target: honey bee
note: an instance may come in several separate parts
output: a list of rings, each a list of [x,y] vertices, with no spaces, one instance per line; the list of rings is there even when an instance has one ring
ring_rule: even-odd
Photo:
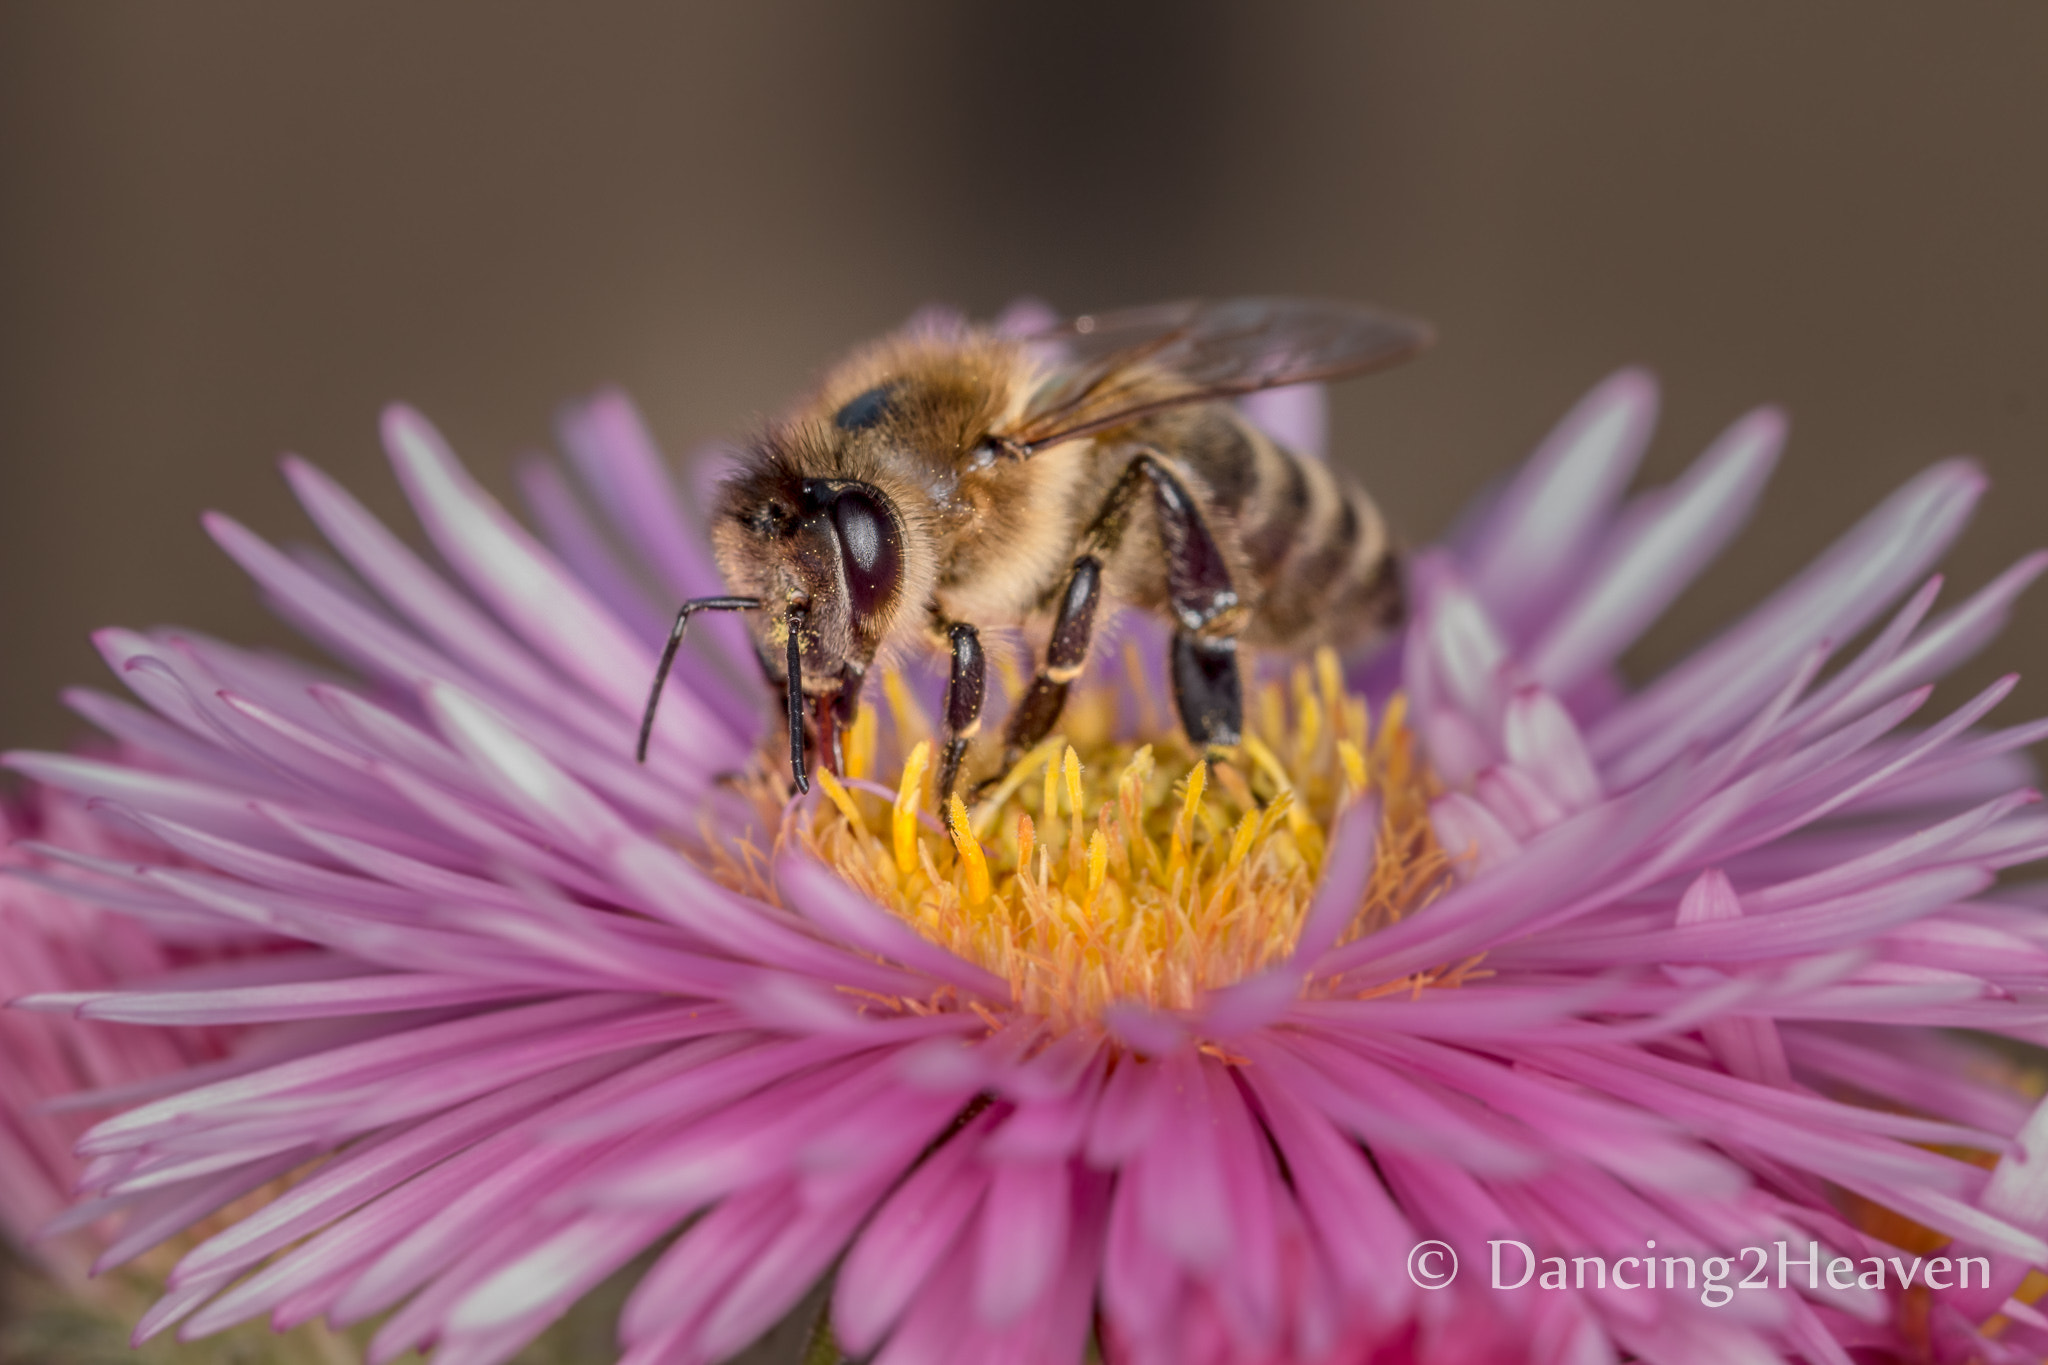
[[[1229,400],[1259,390],[1355,375],[1405,361],[1432,341],[1428,325],[1364,307],[1331,302],[1251,298],[1084,315],[1024,338],[976,328],[913,330],[872,343],[829,371],[813,395],[757,438],[719,490],[710,534],[730,595],[683,602],[660,662],[638,739],[643,762],[657,704],[691,615],[702,610],[748,610],[762,669],[782,700],[794,786],[808,791],[807,753],[814,744],[835,770],[869,670],[893,650],[935,646],[951,658],[938,793],[949,797],[983,717],[987,670],[981,630],[1020,626],[1043,652],[1034,678],[1006,722],[1006,766],[1052,731],[1085,658],[1105,599],[1165,614],[1173,626],[1169,675],[1185,735],[1204,753],[1237,745],[1242,729],[1239,645],[1280,651],[1357,644],[1397,622],[1403,610],[1400,564],[1380,510],[1357,484],[1263,435]]]

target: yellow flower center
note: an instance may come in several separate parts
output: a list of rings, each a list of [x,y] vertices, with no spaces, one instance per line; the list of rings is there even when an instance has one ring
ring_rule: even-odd
[[[1363,698],[1345,692],[1336,658],[1327,653],[1253,694],[1243,746],[1227,759],[1201,763],[1155,702],[1136,728],[1161,738],[1140,745],[1114,739],[1118,695],[1107,685],[1078,689],[1063,718],[1065,730],[1028,753],[970,804],[957,796],[941,809],[933,798],[933,728],[902,685],[885,676],[894,753],[878,768],[879,728],[871,707],[846,738],[846,782],[819,774],[824,795],[794,834],[809,851],[928,938],[1008,981],[1015,1006],[1064,1027],[1087,1022],[1115,1002],[1187,1009],[1204,993],[1284,961],[1295,947],[1317,885],[1333,823],[1348,805],[1374,792],[1382,815],[1374,871],[1343,937],[1363,935],[1420,907],[1448,882],[1449,861],[1432,839],[1426,815],[1432,780],[1416,761],[1399,696],[1374,721]],[[868,780],[876,772],[895,774],[893,785]]]

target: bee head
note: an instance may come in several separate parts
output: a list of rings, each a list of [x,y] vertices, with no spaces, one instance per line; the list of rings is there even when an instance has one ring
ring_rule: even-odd
[[[799,637],[804,691],[816,695],[838,691],[843,679],[863,673],[886,631],[892,609],[903,596],[904,550],[901,517],[891,500],[872,484],[848,479],[806,477],[771,465],[738,476],[724,487],[713,543],[731,589],[760,598],[766,608],[753,618],[757,645],[772,675],[785,675],[789,633],[794,627]]]

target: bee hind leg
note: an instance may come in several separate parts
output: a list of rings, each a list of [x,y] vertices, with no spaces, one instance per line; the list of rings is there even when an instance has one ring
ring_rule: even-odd
[[[1141,456],[1142,466],[1152,482],[1162,547],[1165,551],[1169,605],[1178,625],[1171,649],[1170,670],[1177,710],[1188,738],[1202,750],[1235,747],[1242,737],[1242,692],[1235,635],[1246,615],[1226,558],[1205,523],[1193,497],[1163,460]]]
[[[1171,648],[1171,675],[1177,710],[1189,739],[1202,749],[1235,747],[1240,741],[1242,733],[1242,692],[1235,639],[1208,639],[1184,631],[1176,633]]]

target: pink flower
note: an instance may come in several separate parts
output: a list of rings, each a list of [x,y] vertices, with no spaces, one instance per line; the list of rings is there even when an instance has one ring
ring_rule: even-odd
[[[544,546],[471,482],[422,418],[394,410],[384,430],[399,475],[448,573],[429,565],[310,465],[285,472],[342,561],[278,551],[226,517],[207,524],[283,613],[367,678],[361,685],[187,635],[105,632],[102,651],[145,708],[95,701],[91,716],[150,763],[17,753],[13,766],[151,837],[179,862],[101,865],[74,892],[129,913],[305,945],[183,982],[30,1001],[142,1026],[261,1025],[256,1049],[95,1126],[80,1143],[87,1196],[156,1237],[290,1171],[290,1191],[187,1253],[139,1331],[205,1334],[251,1316],[350,1323],[387,1312],[372,1359],[435,1343],[439,1365],[504,1361],[598,1280],[671,1236],[622,1315],[628,1365],[721,1360],[743,1348],[828,1274],[839,1346],[884,1362],[1078,1362],[1092,1333],[1112,1363],[1848,1358],[1849,1347],[1949,1360],[2039,1356],[2048,1323],[2011,1295],[2048,1254],[2048,1120],[1958,1028],[2032,1042],[2048,1037],[2048,933],[2029,892],[1991,887],[1997,871],[2048,853],[2020,750],[2048,728],[1977,729],[2009,681],[1922,729],[1907,727],[1930,682],[1989,640],[2039,556],[1938,616],[1929,571],[1982,490],[1974,468],[1948,463],[1908,485],[1771,600],[1646,689],[1628,689],[1614,661],[1740,526],[1776,456],[1783,423],[1771,412],[1743,419],[1672,487],[1623,499],[1654,414],[1650,381],[1628,372],[1602,385],[1454,541],[1417,558],[1411,626],[1348,690],[1330,662],[1258,697],[1246,764],[1191,769],[1165,729],[1143,622],[1097,654],[1098,687],[1051,746],[980,807],[936,812],[921,802],[918,676],[848,740],[850,777],[793,806],[749,758],[767,707],[735,622],[704,621],[667,697],[646,768],[631,762],[633,733],[669,602],[720,586],[682,499],[625,401],[605,396],[568,414],[563,440],[603,528],[551,463],[525,472]],[[1651,1243],[1672,1277],[1756,1247],[1816,1261],[1760,1288],[1490,1287],[1493,1256],[1642,1265]],[[1828,647],[1884,620],[1868,644],[1828,672]]]
[[[0,1160],[0,1233],[65,1281],[81,1282],[95,1258],[108,1251],[107,1222],[93,1219],[90,1203],[64,1216],[83,1173],[71,1145],[91,1126],[91,1117],[62,1101],[84,1089],[102,1090],[136,1099],[156,1092],[155,1083],[219,1062],[236,1030],[176,1027],[146,1030],[9,1011],[0,1013]],[[256,936],[194,919],[160,925],[103,910],[49,889],[53,862],[36,854],[41,845],[53,846],[75,867],[95,861],[160,861],[163,854],[91,818],[80,803],[50,789],[32,789],[25,803],[0,809],[0,914],[0,1000],[66,991],[97,992],[202,966],[257,947]],[[116,1262],[133,1254],[116,1246]]]

